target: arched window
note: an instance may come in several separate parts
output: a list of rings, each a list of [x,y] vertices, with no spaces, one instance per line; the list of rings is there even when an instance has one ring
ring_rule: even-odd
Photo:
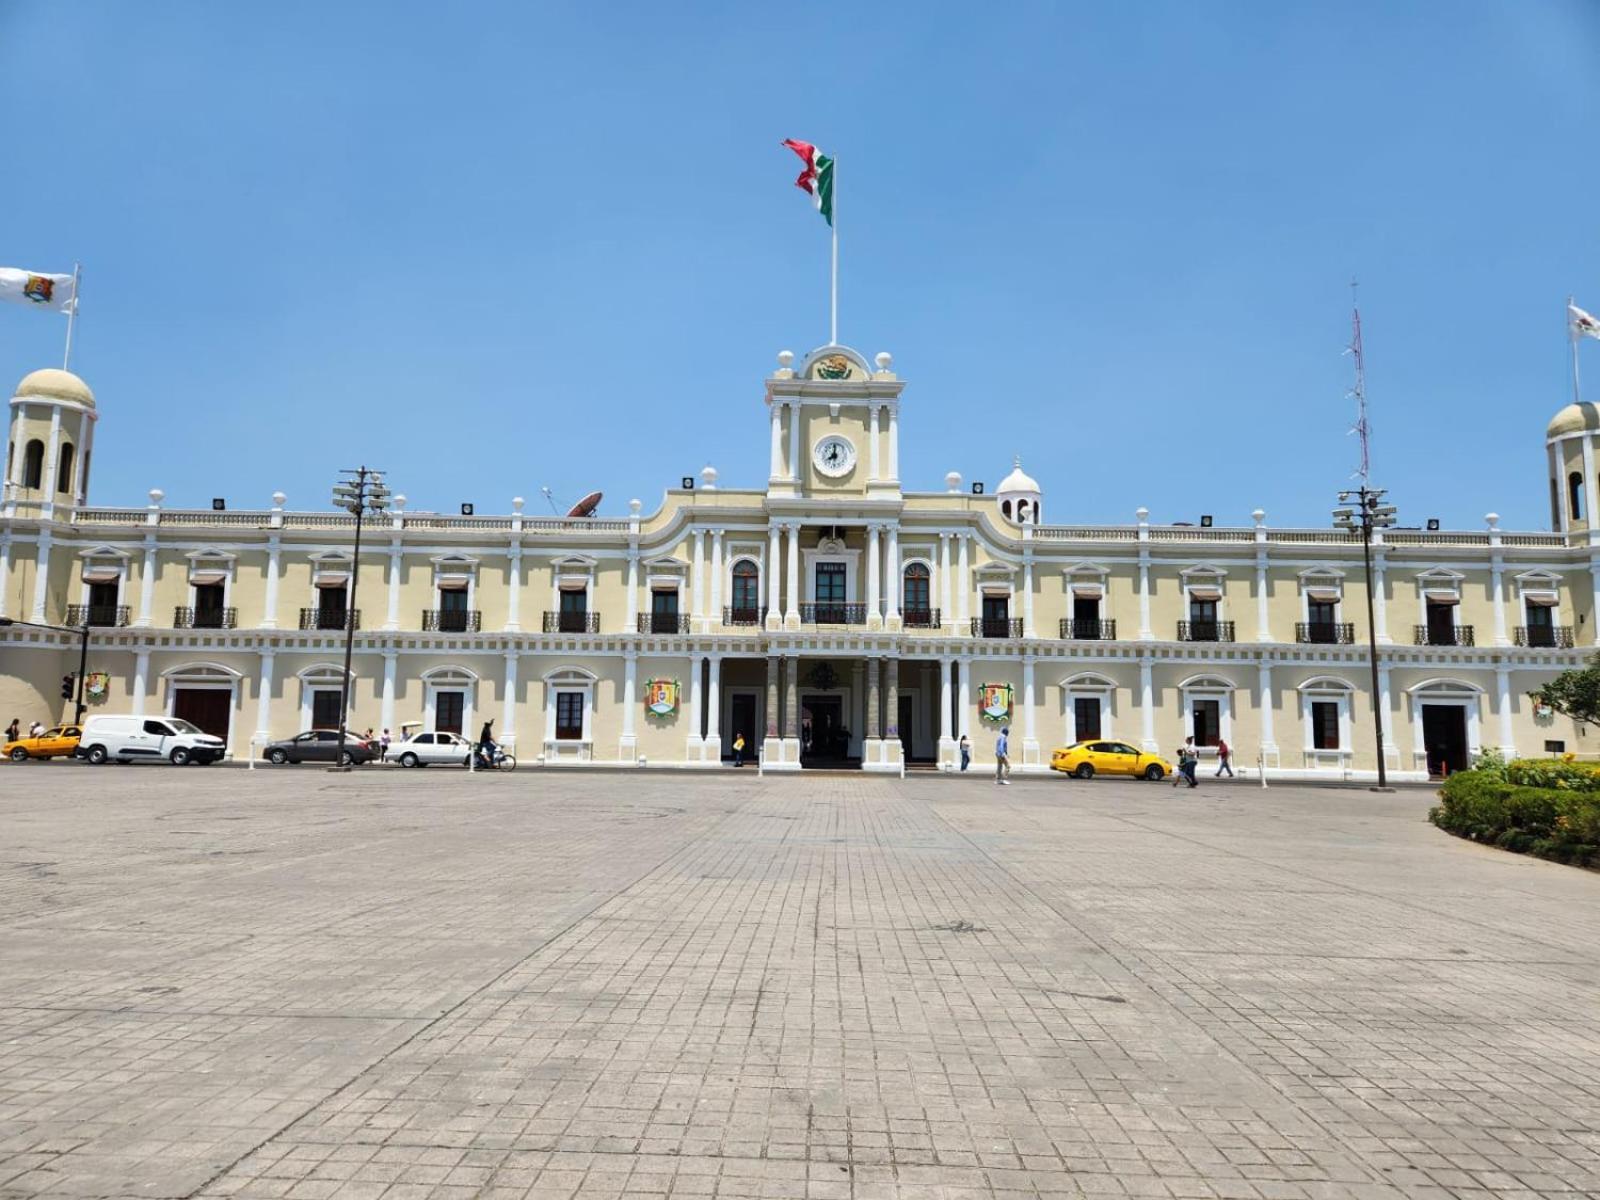
[[[905,568],[903,582],[903,599],[902,608],[907,624],[914,624],[919,618],[925,622],[931,614],[930,570],[926,564],[912,563]]]
[[[760,622],[760,578],[758,565],[750,559],[741,559],[733,564],[731,575],[731,593],[732,623],[739,624]]]
[[[64,442],[61,447],[56,488],[57,493],[70,493],[72,486],[72,475],[74,452],[74,448],[71,442]]]
[[[1568,484],[1569,490],[1569,511],[1572,520],[1579,520],[1584,518],[1583,500],[1584,483],[1581,474],[1573,471],[1569,476]]]
[[[1001,505],[1002,511],[1004,516],[1009,519],[1012,515],[1011,506],[1011,502],[1008,500],[1004,500]]]
[[[1029,502],[1025,500],[1020,500],[1017,505],[1017,519],[1019,523],[1027,523],[1029,518]]]
[[[36,489],[42,485],[42,478],[44,451],[44,443],[38,439],[33,439],[26,444],[24,459],[22,487]]]

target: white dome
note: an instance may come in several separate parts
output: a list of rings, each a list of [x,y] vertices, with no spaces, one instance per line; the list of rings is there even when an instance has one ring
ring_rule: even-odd
[[[95,399],[88,385],[76,375],[62,369],[44,368],[26,375],[17,386],[13,397],[20,399],[61,400],[79,404],[87,408],[95,408]]]
[[[1015,458],[1013,471],[1001,481],[996,490],[997,495],[1012,493],[1028,493],[1036,495],[1042,493],[1039,484],[1021,470],[1020,457]]]

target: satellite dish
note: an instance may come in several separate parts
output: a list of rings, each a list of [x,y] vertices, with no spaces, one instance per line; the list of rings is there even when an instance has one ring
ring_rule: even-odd
[[[592,516],[602,499],[602,493],[597,490],[588,494],[574,504],[566,516],[572,518]]]

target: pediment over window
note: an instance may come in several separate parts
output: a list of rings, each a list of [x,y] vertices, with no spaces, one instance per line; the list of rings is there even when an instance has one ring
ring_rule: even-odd
[[[78,552],[78,557],[85,559],[108,559],[127,560],[132,557],[128,552],[108,545],[102,545],[84,550]]]

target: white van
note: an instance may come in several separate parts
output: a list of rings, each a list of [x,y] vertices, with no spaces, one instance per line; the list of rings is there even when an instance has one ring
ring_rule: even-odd
[[[165,760],[174,765],[209,764],[222,759],[226,748],[222,739],[206,733],[182,718],[99,715],[91,715],[84,725],[75,756],[97,765],[112,760],[124,762]]]

